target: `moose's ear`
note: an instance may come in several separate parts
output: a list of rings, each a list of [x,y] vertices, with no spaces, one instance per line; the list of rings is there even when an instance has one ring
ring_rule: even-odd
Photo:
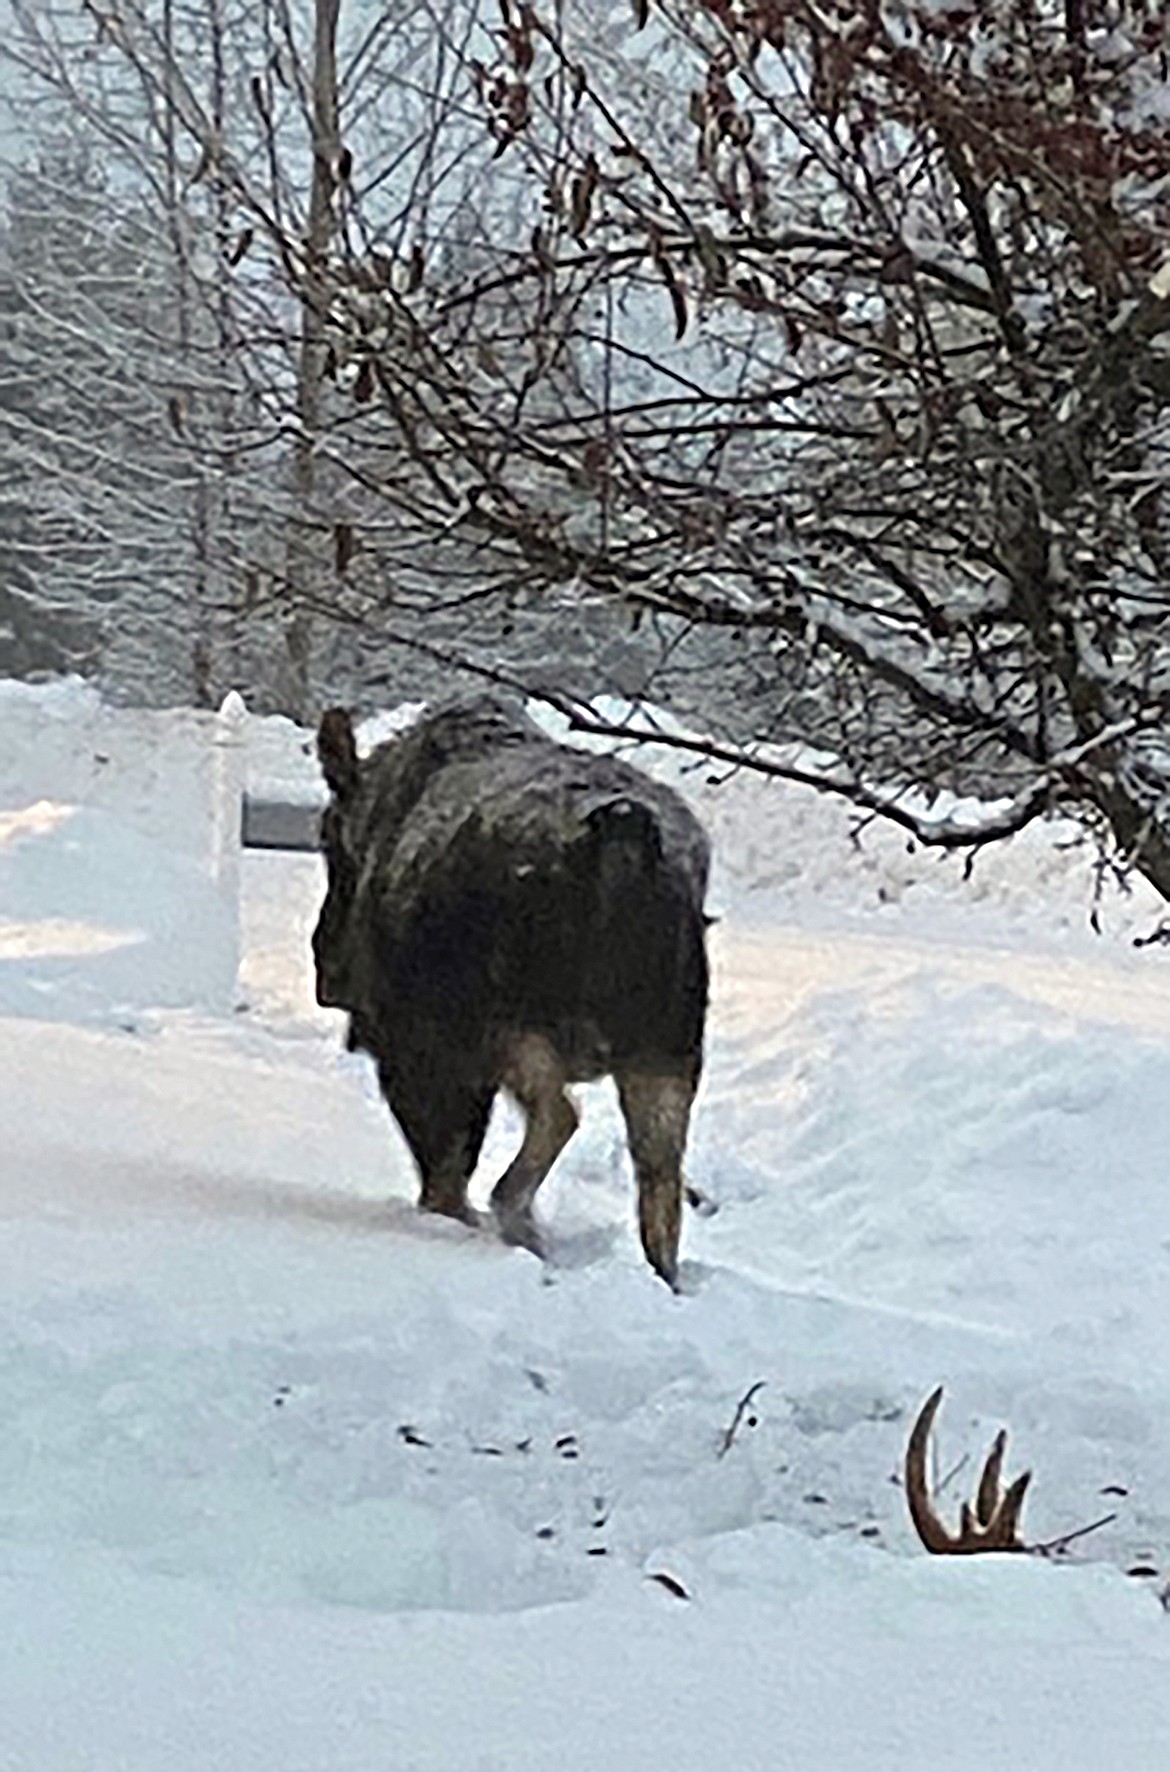
[[[318,727],[317,744],[318,755],[326,781],[332,793],[339,798],[345,798],[355,789],[358,778],[358,761],[353,729],[349,714],[343,709],[336,708],[325,711]]]

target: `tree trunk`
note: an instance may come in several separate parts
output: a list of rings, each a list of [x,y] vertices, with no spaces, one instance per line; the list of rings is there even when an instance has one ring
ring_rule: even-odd
[[[316,0],[312,89],[313,111],[313,164],[306,242],[306,275],[301,307],[301,334],[297,378],[296,410],[299,422],[293,457],[293,485],[296,521],[305,527],[290,534],[287,557],[290,610],[285,622],[285,712],[302,720],[309,714],[312,625],[306,598],[317,557],[313,508],[316,485],[316,447],[320,431],[324,325],[330,278],[328,255],[336,225],[334,200],[340,151],[336,48],[340,0]]]
[[[162,17],[165,51],[164,136],[166,201],[169,237],[175,269],[180,360],[187,385],[175,390],[175,412],[188,436],[198,435],[201,416],[197,411],[190,374],[192,338],[192,290],[180,195],[176,138],[174,0],[164,0]],[[213,706],[213,668],[208,589],[208,506],[204,463],[197,453],[194,464],[198,478],[192,515],[191,686],[196,707]]]

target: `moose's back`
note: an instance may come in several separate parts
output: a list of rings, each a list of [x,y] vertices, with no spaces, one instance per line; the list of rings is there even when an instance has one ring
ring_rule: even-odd
[[[369,834],[376,862],[367,868],[367,931],[374,1016],[400,1014],[409,1004],[440,1018],[458,1040],[502,1026],[547,1032],[573,1071],[594,1075],[636,1055],[655,1062],[699,1053],[707,991],[702,910],[708,871],[706,835],[680,798],[619,760],[570,751],[534,731],[517,743],[488,742],[480,755],[434,756],[425,782],[411,757],[403,776],[387,771],[385,798],[371,808]]]

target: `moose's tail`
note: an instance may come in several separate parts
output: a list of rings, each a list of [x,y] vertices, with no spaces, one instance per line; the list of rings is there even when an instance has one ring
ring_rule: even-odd
[[[625,797],[605,803],[591,812],[586,821],[594,841],[598,886],[602,893],[610,886],[620,891],[635,882],[645,882],[656,873],[663,858],[663,841],[657,818],[650,807],[630,798]]]
[[[708,991],[704,909],[685,870],[669,851],[654,807],[625,796],[595,809],[587,820],[593,840],[592,883],[595,896],[592,923],[598,949],[589,965],[601,1018],[620,1052],[664,1060],[699,1056]]]

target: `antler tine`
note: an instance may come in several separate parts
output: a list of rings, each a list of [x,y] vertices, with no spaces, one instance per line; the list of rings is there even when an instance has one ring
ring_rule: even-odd
[[[926,1457],[930,1434],[943,1394],[943,1386],[939,1385],[925,1402],[914,1424],[908,1445],[905,1462],[905,1490],[911,1518],[920,1539],[928,1551],[943,1555],[954,1548],[951,1538],[934,1509],[930,1494],[926,1468]]]
[[[1027,1470],[1014,1480],[1003,1496],[999,1511],[999,1518],[1010,1540],[1009,1548],[1026,1548],[1018,1542],[1017,1530],[1023,1506],[1033,1474],[1031,1470]]]
[[[1026,1471],[1001,1493],[1000,1481],[1007,1440],[1006,1430],[999,1431],[983,1467],[974,1506],[965,1502],[961,1505],[958,1535],[953,1535],[940,1520],[930,1496],[926,1472],[926,1457],[930,1434],[944,1393],[940,1385],[925,1402],[913,1427],[907,1449],[905,1468],[906,1495],[913,1524],[926,1549],[935,1554],[972,1554],[980,1552],[1025,1550],[1018,1536],[1019,1521],[1032,1473]]]
[[[976,1499],[976,1511],[979,1522],[985,1527],[991,1523],[999,1497],[1000,1480],[1007,1439],[1006,1430],[1001,1429],[997,1435],[983,1468]]]

